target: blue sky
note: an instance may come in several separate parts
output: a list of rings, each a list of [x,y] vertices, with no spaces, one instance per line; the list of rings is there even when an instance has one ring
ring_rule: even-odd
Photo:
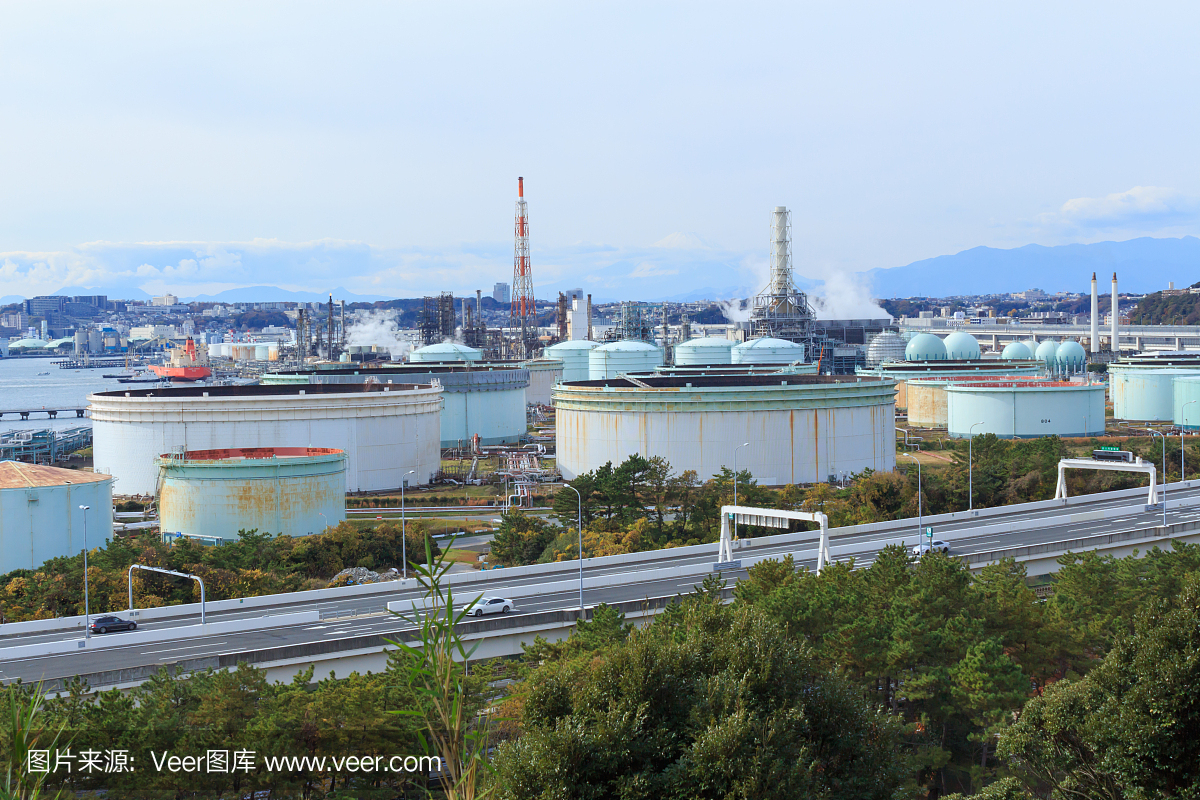
[[[1200,5],[1179,3],[618,3],[400,3],[6,3],[0,12],[0,294],[36,294],[68,285],[131,286],[190,295],[249,283],[403,296],[446,290],[464,293],[511,277],[512,212],[517,175],[527,178],[536,287],[544,291],[582,285],[605,297],[646,298],[757,287],[765,270],[770,210],[780,204],[793,208],[796,267],[811,279],[837,278],[984,245],[1001,247],[1200,234],[1200,172],[1197,155]]]

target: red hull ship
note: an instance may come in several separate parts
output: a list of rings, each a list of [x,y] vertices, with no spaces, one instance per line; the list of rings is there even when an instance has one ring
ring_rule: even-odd
[[[157,375],[175,382],[189,382],[206,379],[212,375],[212,371],[207,365],[207,348],[203,346],[198,350],[193,339],[189,337],[182,348],[171,348],[167,363],[162,365],[149,365],[149,369]]]

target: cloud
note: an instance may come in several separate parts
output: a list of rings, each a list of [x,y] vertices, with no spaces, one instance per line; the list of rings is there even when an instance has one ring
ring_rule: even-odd
[[[1122,230],[1134,229],[1152,231],[1194,221],[1200,216],[1200,200],[1171,188],[1151,186],[1136,186],[1129,190],[1100,197],[1086,197],[1070,199],[1056,212],[1042,216],[1042,222],[1086,229]]]
[[[675,232],[653,243],[652,247],[659,248],[691,250],[710,250],[714,248],[695,233],[690,233]]]

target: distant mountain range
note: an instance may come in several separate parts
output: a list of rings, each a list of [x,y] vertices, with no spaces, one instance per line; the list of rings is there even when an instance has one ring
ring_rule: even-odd
[[[941,297],[1015,292],[1037,287],[1049,293],[1060,291],[1089,292],[1092,272],[1097,273],[1100,293],[1108,291],[1113,272],[1117,272],[1119,292],[1147,293],[1165,289],[1172,280],[1177,287],[1185,287],[1200,279],[1200,239],[1192,236],[1180,238],[1142,238],[1126,241],[1054,246],[1030,245],[1007,250],[981,246],[957,253],[918,261],[901,267],[871,270],[866,274],[876,298],[927,296]]]
[[[257,302],[327,302],[330,294],[337,300],[344,300],[348,302],[371,302],[391,300],[396,298],[380,295],[363,295],[352,293],[341,287],[333,289],[329,292],[291,291],[272,286],[255,286],[225,290],[213,295],[199,295],[192,297],[180,298],[182,302],[214,302],[218,303]]]

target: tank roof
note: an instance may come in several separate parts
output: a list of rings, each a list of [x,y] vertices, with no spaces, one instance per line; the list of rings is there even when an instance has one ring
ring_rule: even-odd
[[[8,343],[10,348],[19,348],[37,349],[46,348],[48,344],[45,340],[27,338]]]
[[[14,489],[59,486],[70,484],[95,483],[112,479],[108,475],[15,461],[0,461],[0,489]]]
[[[1070,389],[1077,390],[1082,389],[1105,390],[1105,383],[1083,383],[1070,381],[1042,380],[1025,381],[1019,380],[1012,381],[964,382],[947,385],[946,391],[955,391],[981,390],[985,391],[1004,390],[1013,390]]]
[[[593,349],[600,346],[599,343],[589,340],[567,340],[548,347],[544,351],[572,350],[575,349]]]
[[[165,460],[181,461],[204,461],[208,462],[221,461],[255,460],[285,458],[299,458],[344,455],[344,451],[336,448],[294,447],[262,447],[258,448],[229,448],[187,451],[182,454],[164,454],[159,457]]]
[[[641,351],[662,350],[655,345],[637,340],[621,340],[600,346],[595,350],[634,352]]]
[[[453,342],[443,342],[425,346],[413,351],[413,353],[439,353],[472,354],[481,355],[482,351],[476,348]]]
[[[119,390],[93,393],[93,397],[108,398],[137,398],[158,397],[164,399],[195,397],[243,397],[293,395],[303,392],[308,395],[337,394],[357,394],[386,391],[431,389],[432,384],[406,384],[345,383],[341,384],[305,384],[222,386],[192,386]]]
[[[858,383],[871,383],[886,382],[891,383],[890,379],[877,377],[808,375],[792,373],[760,374],[678,375],[642,374],[632,377],[618,377],[603,379],[565,382],[559,385],[564,387],[630,389],[670,389],[689,388],[694,389],[732,387],[758,387],[822,385],[854,385]]]
[[[760,338],[751,339],[736,345],[735,349],[742,350],[755,349],[769,347],[774,347],[787,349],[792,348],[802,348],[802,345],[787,340],[771,337],[758,337]]]
[[[705,348],[709,347],[726,348],[731,348],[735,346],[735,342],[726,338],[720,337],[709,336],[707,337],[697,337],[686,341],[676,346],[676,350],[683,348]]]

